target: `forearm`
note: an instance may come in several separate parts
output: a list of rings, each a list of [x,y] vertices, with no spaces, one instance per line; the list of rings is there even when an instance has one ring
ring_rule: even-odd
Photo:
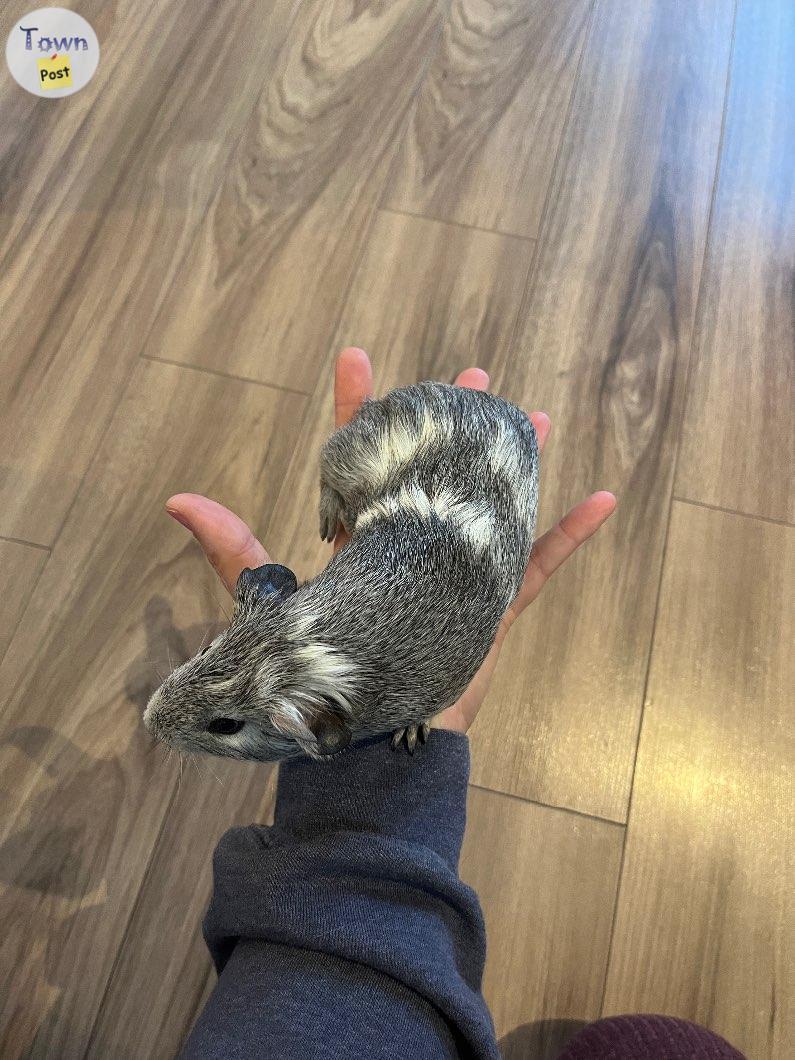
[[[204,930],[220,976],[218,984],[186,1047],[186,1056],[270,1055],[282,1057],[490,1057],[498,1055],[491,1022],[480,992],[485,943],[481,912],[474,893],[458,880],[458,859],[463,835],[469,759],[465,737],[437,730],[414,756],[392,752],[386,739],[372,741],[319,764],[305,759],[285,764],[281,770],[274,827],[235,829],[223,837],[215,856],[215,889]]]

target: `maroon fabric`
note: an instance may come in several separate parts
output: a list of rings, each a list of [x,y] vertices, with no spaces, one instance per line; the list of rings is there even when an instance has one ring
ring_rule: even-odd
[[[660,1015],[625,1015],[602,1019],[586,1026],[572,1038],[557,1060],[746,1060],[742,1054],[721,1037],[705,1028],[684,1020]]]

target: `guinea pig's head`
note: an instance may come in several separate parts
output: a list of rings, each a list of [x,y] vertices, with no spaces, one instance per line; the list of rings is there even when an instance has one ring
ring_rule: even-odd
[[[354,674],[352,665],[326,644],[313,637],[314,618],[302,606],[295,575],[287,568],[274,563],[240,573],[236,588],[236,606],[230,626],[201,651],[172,672],[150,698],[143,717],[145,727],[157,739],[182,751],[197,751],[242,759],[272,761],[306,753],[316,758],[335,754],[351,742],[350,696]]]

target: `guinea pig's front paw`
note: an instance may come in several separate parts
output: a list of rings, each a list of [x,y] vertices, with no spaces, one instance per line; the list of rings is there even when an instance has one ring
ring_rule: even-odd
[[[339,525],[342,521],[343,505],[342,499],[337,491],[324,482],[321,482],[321,489],[319,511],[319,522],[321,539],[328,542],[333,542]]]
[[[404,743],[409,754],[413,754],[418,742],[423,745],[427,740],[430,730],[430,723],[424,722],[418,725],[413,724],[401,729],[397,730],[392,737],[391,746],[393,750],[398,750]]]

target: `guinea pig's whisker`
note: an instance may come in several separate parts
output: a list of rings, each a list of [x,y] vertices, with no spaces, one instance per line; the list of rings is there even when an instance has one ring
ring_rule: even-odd
[[[222,612],[228,623],[231,623],[231,617],[221,603],[208,587],[204,585],[204,588],[211,602]]]
[[[220,776],[217,775],[205,758],[204,763],[210,773],[214,778],[221,786],[225,786],[223,781]]]
[[[202,638],[202,640],[195,654],[199,654],[203,649],[206,641],[210,633],[211,628],[212,627],[208,626]]]

